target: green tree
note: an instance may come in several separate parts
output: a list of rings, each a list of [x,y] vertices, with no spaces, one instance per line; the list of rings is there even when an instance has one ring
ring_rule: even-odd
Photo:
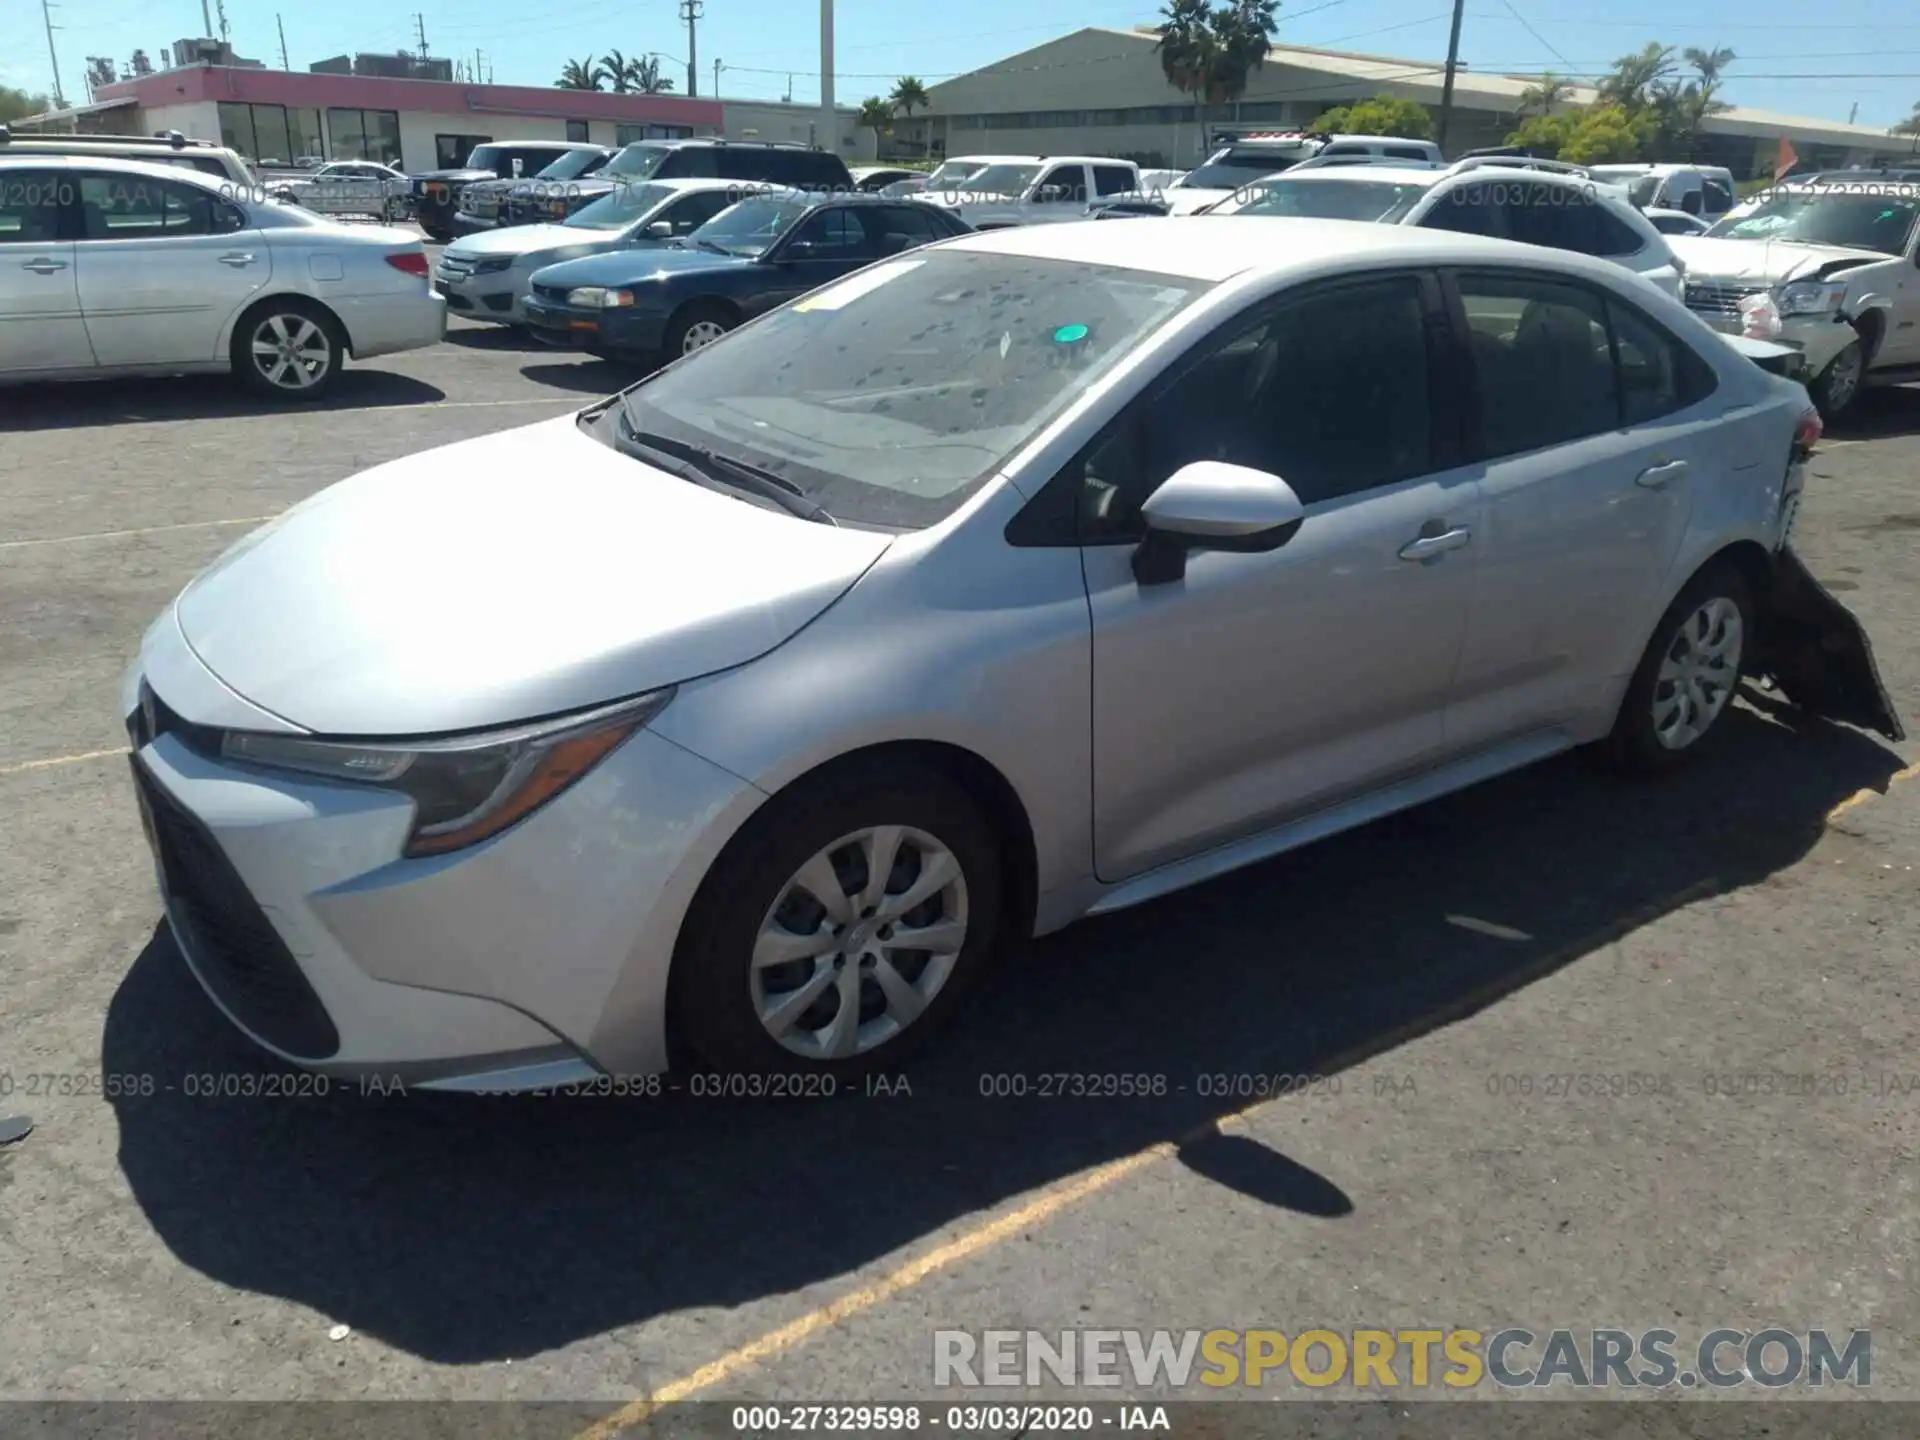
[[[555,83],[556,88],[586,91],[599,91],[601,87],[601,76],[597,71],[594,57],[589,56],[583,61],[570,60],[564,63],[561,76]]]
[[[893,107],[910,119],[916,109],[930,108],[930,97],[922,81],[916,76],[903,76],[896,83],[889,98]]]
[[[1169,0],[1163,11],[1156,47],[1164,77],[1177,90],[1194,98],[1196,122],[1203,121],[1206,107],[1230,101],[1242,95],[1253,72],[1264,64],[1271,46],[1278,0],[1229,0],[1216,6],[1205,0]]]
[[[674,89],[674,79],[663,74],[657,57],[649,55],[631,62],[629,79],[633,90],[649,95],[671,93]]]
[[[1650,111],[1636,117],[1620,105],[1597,105],[1587,108],[1528,118],[1505,137],[1508,144],[1525,147],[1539,156],[1574,164],[1595,164],[1636,160],[1646,145],[1653,122]]]
[[[31,93],[23,89],[0,85],[0,124],[29,115],[40,114],[54,107],[50,96],[43,93]]]
[[[1531,115],[1536,109],[1541,116],[1551,115],[1555,106],[1567,100],[1573,91],[1573,85],[1550,71],[1542,74],[1538,80],[1524,89],[1518,100],[1518,113],[1523,116]]]
[[[1907,119],[1897,123],[1890,128],[1890,133],[1898,135],[1907,135],[1920,136],[1920,102],[1916,102],[1913,108],[1913,112]]]
[[[613,93],[630,93],[634,87],[632,83],[635,62],[626,58],[620,50],[614,49],[603,55],[593,73],[596,80],[604,80]]]
[[[877,145],[888,130],[894,117],[894,109],[889,101],[877,96],[871,96],[862,101],[858,113],[858,124],[874,131]]]
[[[1432,139],[1435,123],[1426,107],[1413,100],[1383,94],[1343,107],[1337,107],[1322,113],[1314,122],[1315,128],[1324,132],[1387,136],[1415,139]]]
[[[1612,70],[1598,85],[1598,104],[1619,105],[1630,114],[1650,107],[1659,88],[1672,80],[1675,73],[1674,48],[1650,41],[1642,50],[1615,60]]]

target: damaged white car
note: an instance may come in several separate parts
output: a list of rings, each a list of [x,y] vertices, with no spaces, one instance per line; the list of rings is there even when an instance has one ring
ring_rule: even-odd
[[[1769,189],[1729,213],[1704,236],[1669,236],[1669,244],[1687,266],[1685,296],[1687,306],[1722,332],[1781,342],[1804,353],[1809,391],[1829,423],[1848,412],[1866,386],[1920,380],[1920,255],[1915,252],[1920,227],[1920,185],[1907,179],[1822,177]]]

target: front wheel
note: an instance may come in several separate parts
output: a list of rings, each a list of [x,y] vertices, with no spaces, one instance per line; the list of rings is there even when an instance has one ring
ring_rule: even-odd
[[[670,323],[663,348],[669,361],[691,353],[719,340],[738,324],[737,317],[718,304],[695,303],[676,315]]]
[[[1865,353],[1861,342],[1857,340],[1848,344],[1828,365],[1811,387],[1811,397],[1824,422],[1833,422],[1849,412],[1857,401],[1865,376]]]
[[[998,849],[991,828],[969,796],[945,776],[916,766],[897,766],[859,783],[844,775],[836,785],[805,783],[770,802],[716,863],[696,901],[674,963],[673,1006],[677,1028],[703,1062],[724,1069],[860,1075],[898,1060],[936,1033],[984,966],[996,940],[1001,891]]]
[[[282,297],[253,308],[236,326],[232,343],[231,361],[234,372],[251,391],[276,399],[306,402],[319,399],[333,384],[342,363],[346,343],[335,318],[317,304],[295,297]]]
[[[1630,682],[1608,744],[1609,754],[1623,769],[1643,773],[1664,771],[1690,759],[1702,749],[1730,704],[1752,650],[1755,610],[1751,592],[1742,574],[1731,564],[1717,563],[1706,568],[1689,583],[1662,618]]]

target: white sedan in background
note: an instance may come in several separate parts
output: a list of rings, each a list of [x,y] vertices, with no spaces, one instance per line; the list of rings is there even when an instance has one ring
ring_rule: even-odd
[[[408,177],[396,168],[373,161],[330,162],[307,174],[283,178],[262,178],[269,197],[322,214],[339,215],[360,215],[398,221],[406,217],[410,184]]]
[[[407,230],[335,222],[294,207],[241,194],[232,184],[170,165],[87,157],[0,160],[0,382],[230,371],[252,390],[276,399],[313,400],[327,392],[348,355],[358,359],[435,344],[445,335],[445,301],[432,290],[421,239]]]
[[[513,226],[469,235],[447,244],[433,275],[451,310],[470,319],[517,325],[525,322],[523,307],[533,272],[551,265],[617,249],[661,246],[689,234],[743,197],[749,188],[736,180],[704,178],[623,184],[558,223]]]

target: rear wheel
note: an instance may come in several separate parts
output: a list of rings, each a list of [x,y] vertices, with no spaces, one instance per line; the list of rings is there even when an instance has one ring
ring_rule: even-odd
[[[770,802],[714,866],[694,906],[674,964],[673,1007],[677,1028],[703,1062],[726,1069],[857,1075],[896,1061],[937,1032],[983,967],[996,939],[1000,902],[999,856],[992,830],[969,796],[945,776],[916,766],[892,766],[860,783],[807,783]]]
[[[332,386],[341,366],[346,348],[345,337],[335,317],[318,304],[298,297],[277,297],[252,308],[235,327],[231,353],[233,372],[251,391],[279,400],[310,401],[320,398]]]
[[[1714,563],[1695,576],[1660,621],[1627,690],[1607,747],[1611,757],[1626,770],[1644,773],[1668,770],[1696,755],[1716,730],[1738,687],[1755,636],[1753,599],[1745,578],[1732,564]]]

